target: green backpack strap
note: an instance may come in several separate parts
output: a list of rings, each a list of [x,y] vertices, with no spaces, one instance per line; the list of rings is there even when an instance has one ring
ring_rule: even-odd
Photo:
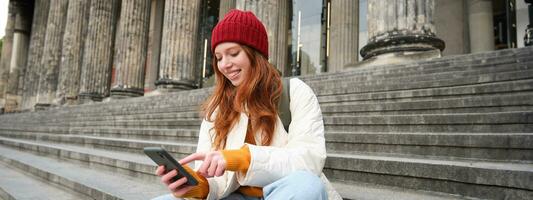
[[[281,120],[285,129],[288,133],[289,129],[289,125],[291,122],[290,101],[290,78],[286,78],[282,79],[282,84],[283,88],[278,107],[278,113]]]

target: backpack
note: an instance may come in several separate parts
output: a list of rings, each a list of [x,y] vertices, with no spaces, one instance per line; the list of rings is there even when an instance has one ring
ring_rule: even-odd
[[[283,124],[284,128],[288,134],[289,129],[289,125],[291,121],[290,102],[290,78],[284,78],[286,79],[282,79],[282,86],[283,88],[278,107],[278,114]]]

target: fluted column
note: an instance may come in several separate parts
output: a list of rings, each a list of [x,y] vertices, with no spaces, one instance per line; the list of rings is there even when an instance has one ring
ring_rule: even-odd
[[[151,0],[150,23],[149,27],[147,53],[145,73],[144,88],[145,95],[155,90],[156,89],[155,82],[157,81],[160,57],[161,47],[162,28],[163,24],[164,1],[158,0]]]
[[[367,15],[368,23],[368,44],[361,49],[361,54],[364,59],[387,53],[403,52],[426,51],[438,49],[442,51],[444,48],[444,42],[435,36],[435,28],[433,21],[434,0],[396,0],[392,1],[372,0],[368,0],[368,11]]]
[[[111,68],[113,52],[115,29],[119,1],[115,0],[92,0],[90,7],[89,22],[85,44],[83,52],[80,90],[79,97],[81,102],[90,101],[100,101],[105,97],[109,96],[109,89],[111,74]]]
[[[11,61],[13,41],[14,31],[15,27],[16,15],[17,6],[18,2],[14,1],[10,1],[8,10],[6,27],[5,28],[5,35],[3,38],[3,43],[0,62],[0,108],[3,108],[5,103],[5,90],[7,86],[9,77],[9,70]]]
[[[82,50],[85,39],[85,36],[87,28],[90,1],[86,0],[69,0],[65,31],[63,39],[62,57],[59,75],[59,84],[57,90],[55,103],[60,104],[68,103],[71,104],[75,104],[79,91],[82,55]]]
[[[40,63],[42,59],[45,38],[50,4],[50,0],[38,0],[40,1],[35,1],[31,34],[28,57],[27,60],[26,69],[27,69],[24,77],[23,90],[22,105],[22,109],[25,110],[33,109],[36,102],[36,97],[39,85],[39,77],[41,73],[42,66]]]
[[[219,15],[219,20],[223,19],[223,18],[227,12],[228,12],[232,9],[236,8],[236,0],[220,0]]]
[[[66,19],[68,0],[51,0],[48,18],[48,24],[46,32],[43,55],[41,63],[43,69],[39,79],[39,89],[37,95],[37,100],[36,109],[40,109],[51,105],[55,97],[58,83],[58,75],[61,56],[62,40]]]
[[[358,54],[358,41],[359,25],[358,21],[359,9],[359,0],[336,0],[331,2],[330,27],[329,43],[328,72],[338,72],[343,70],[345,65],[348,64],[357,62]]]
[[[264,24],[267,31],[269,43],[269,61],[281,71],[287,65],[286,59],[280,59],[280,56],[286,56],[288,53],[288,48],[278,47],[280,45],[280,41],[287,41],[288,34],[283,34],[288,31],[288,26],[280,26],[279,23],[289,23],[282,20],[280,20],[280,14],[283,14],[286,19],[288,6],[287,4],[287,8],[282,8],[281,4],[279,0],[256,0],[252,1],[246,0],[237,0],[236,7],[237,9],[252,11],[262,22]],[[280,28],[286,28],[286,30],[280,30]],[[282,4],[286,5],[287,1]]]
[[[29,3],[24,1],[19,1],[17,6],[15,26],[13,37],[12,55],[11,58],[8,83],[6,88],[5,101],[5,106],[4,108],[5,112],[12,112],[20,110],[24,76],[26,68],[26,62],[30,36],[30,30],[32,13]]]
[[[165,6],[162,41],[159,76],[156,84],[158,88],[187,89],[196,88],[195,71],[196,66],[194,66],[197,47],[198,28],[199,14],[201,1],[172,0],[174,1],[165,1]]]
[[[128,96],[142,96],[144,92],[144,77],[147,49],[149,17],[151,4],[150,0],[128,0],[122,2],[119,25],[117,36],[117,43],[115,47],[116,51],[114,59],[115,74],[111,89],[111,96],[115,97]]]
[[[289,32],[288,32],[290,25],[290,19],[289,15],[290,1],[284,0],[279,0],[278,5],[278,31],[277,35],[278,41],[276,45],[277,50],[278,54],[275,61],[273,61],[278,68],[282,73],[283,76],[287,76],[291,75],[291,69],[288,63],[288,56],[289,52],[288,47]]]

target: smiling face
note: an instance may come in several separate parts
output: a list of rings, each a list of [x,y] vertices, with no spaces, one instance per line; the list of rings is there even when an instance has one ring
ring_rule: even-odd
[[[230,42],[225,42],[216,46],[214,53],[217,63],[218,70],[236,87],[240,85],[246,77],[251,67],[251,62],[249,58],[243,48],[238,43]]]

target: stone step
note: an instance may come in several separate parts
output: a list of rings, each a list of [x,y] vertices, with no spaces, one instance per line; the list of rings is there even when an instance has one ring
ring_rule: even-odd
[[[111,150],[142,154],[143,147],[158,146],[163,146],[168,152],[180,155],[188,155],[196,151],[196,143],[179,141],[153,141],[130,139],[116,138],[102,137],[79,135],[73,135],[51,134],[43,133],[39,134],[18,132],[20,133],[10,133],[0,132],[0,143],[5,144],[24,145],[23,141],[27,141],[48,143],[69,144],[105,150]]]
[[[88,127],[101,126],[114,127],[137,128],[168,128],[166,129],[174,128],[193,129],[199,127],[201,123],[200,119],[166,119],[162,120],[144,120],[140,121],[136,120],[122,120],[108,121],[80,122],[62,123],[56,122],[58,123],[47,123],[47,125],[52,126],[68,126],[72,128]]]
[[[459,63],[453,66],[451,63],[445,63],[430,65],[417,65],[417,64],[402,66],[388,66],[383,68],[359,69],[354,69],[349,71],[345,71],[337,73],[328,73],[311,76],[300,76],[300,78],[309,84],[314,86],[322,82],[330,84],[336,80],[353,80],[357,79],[364,80],[371,80],[393,78],[397,78],[413,76],[418,76],[424,78],[420,75],[424,74],[428,76],[435,76],[444,75],[449,72],[454,73],[466,73],[470,72],[474,73],[474,71],[489,73],[494,69],[494,72],[502,70],[504,71],[513,70],[518,70],[525,66],[524,64],[532,61],[531,57],[521,61],[509,59],[500,61],[496,63],[485,64],[485,63],[460,65]]]
[[[507,81],[531,79],[533,78],[533,70],[525,70],[523,71],[517,71],[492,74],[485,74],[477,76],[459,77],[442,80],[434,80],[417,82],[413,82],[408,79],[394,83],[374,84],[370,82],[362,82],[356,85],[352,85],[351,87],[339,87],[324,89],[313,89],[317,96],[347,94],[356,93],[375,92],[394,91],[398,90],[415,89],[436,88],[447,87],[471,85]]]
[[[346,71],[334,73],[329,73],[318,75],[307,75],[300,78],[311,81],[320,81],[350,77],[355,75],[368,74],[366,75],[373,74],[373,75],[380,74],[392,74],[401,73],[413,69],[413,71],[426,71],[431,70],[436,71],[440,70],[445,71],[451,71],[448,67],[458,67],[463,70],[475,67],[483,67],[487,65],[494,65],[510,63],[518,63],[530,61],[533,54],[530,47],[529,49],[522,49],[515,51],[499,51],[489,52],[485,55],[473,55],[471,54],[455,56],[447,56],[442,58],[438,58],[427,61],[422,61],[411,63],[390,65],[390,64],[374,66],[367,68],[355,68],[349,71]]]
[[[416,100],[403,102],[389,101],[364,103],[358,102],[350,102],[322,105],[321,110],[324,115],[368,115],[391,114],[430,114],[463,113],[494,112],[517,111],[533,110],[533,91],[531,92],[525,92],[505,94],[489,95],[469,97],[453,97],[445,99],[433,100]]]
[[[333,116],[324,116],[324,121],[326,132],[423,132],[465,132],[480,133],[484,132],[496,133],[517,132],[521,133],[533,132],[533,111],[525,111],[523,112],[480,113],[452,114],[425,114],[403,115],[349,116],[343,116],[339,115]]]
[[[199,114],[195,114],[200,110],[197,105],[191,106],[179,107],[173,104],[161,104],[160,106],[151,108],[147,108],[140,105],[131,106],[127,108],[119,107],[115,107],[102,103],[101,107],[105,107],[108,109],[101,109],[97,110],[95,109],[91,111],[73,110],[68,109],[49,111],[50,110],[31,113],[30,116],[18,115],[20,116],[11,116],[14,117],[37,117],[37,118],[50,115],[56,115],[63,119],[67,119],[75,117],[85,116],[92,117],[99,115],[106,116],[111,116],[132,115],[136,114],[157,113],[182,113],[180,117],[187,118],[193,117]]]
[[[488,199],[533,199],[533,164],[502,162],[490,162],[484,161],[449,159],[439,158],[439,159],[391,156],[367,154],[341,154],[329,153],[324,171],[327,176],[333,179],[348,181],[356,181],[374,184],[400,187],[410,189],[431,191],[456,194],[470,197]]]
[[[436,200],[448,200],[471,199],[471,198],[464,197],[457,195],[435,192],[416,190],[380,185],[358,182],[346,182],[342,181],[330,180],[333,186],[345,200],[383,200],[387,199],[402,200],[423,200],[427,199]]]
[[[58,159],[76,164],[88,165],[97,170],[106,171],[111,171],[119,174],[131,176],[143,180],[156,182],[160,179],[154,174],[155,170],[155,165],[146,155],[142,154],[142,149],[138,152],[134,153],[129,152],[98,149],[70,144],[66,144],[42,141],[33,141],[29,140],[0,137],[0,148],[2,146],[16,149],[20,151],[54,159]],[[170,153],[178,159],[185,155],[181,155]]]
[[[195,129],[161,129],[139,128],[125,128],[103,127],[88,127],[86,128],[72,128],[70,132],[74,134],[105,137],[121,138],[132,139],[151,140],[170,141],[177,141],[186,142],[197,143],[198,138],[199,126]]]
[[[67,110],[44,111],[36,112],[20,113],[17,115],[11,115],[5,120],[16,121],[24,120],[40,122],[53,121],[64,121],[73,120],[79,118],[89,118],[110,117],[133,116],[147,114],[157,114],[166,115],[171,113],[177,118],[199,118],[199,109],[196,107],[178,107],[171,105],[164,105],[160,107],[152,109],[146,109],[140,105],[131,109],[118,109],[110,111],[96,111],[90,112]],[[103,104],[101,105],[105,107],[107,105]]]
[[[363,152],[376,153],[398,154],[400,156],[410,155],[464,158],[514,161],[529,162],[533,163],[533,133],[408,133],[371,133],[361,132],[357,133],[343,132],[327,132],[325,136],[328,152],[342,152],[345,154],[355,154]]]
[[[153,180],[145,180],[117,173],[111,170],[106,170],[98,169],[85,163],[75,163],[55,158],[41,156],[0,146],[0,160],[9,165],[43,179],[50,184],[57,184],[63,187],[89,196],[95,199],[137,199],[141,200],[150,199],[163,194],[168,193],[168,189],[158,182]],[[151,170],[152,174],[156,166],[151,166]]]
[[[45,125],[38,126],[34,126],[28,125],[24,126],[24,124],[0,124],[0,131],[7,132],[23,132],[42,133],[46,133],[63,134],[67,134],[69,133],[69,129],[68,127],[64,127],[44,126]]]
[[[491,74],[508,73],[531,70],[532,68],[533,59],[523,63],[507,63],[498,65],[484,66],[479,68],[465,69],[461,66],[457,66],[451,67],[446,70],[440,69],[436,72],[428,71],[421,71],[417,67],[410,70],[404,70],[398,73],[386,74],[358,74],[347,77],[328,80],[324,80],[319,82],[315,81],[310,81],[306,82],[315,90],[326,90],[341,87],[341,88],[364,84],[367,85],[378,85],[398,83],[405,83],[405,79],[411,82],[437,81],[444,80],[465,77],[474,77],[483,75],[486,76]]]
[[[93,199],[88,196],[77,192],[67,190],[54,184],[50,184],[42,179],[29,175],[28,172],[21,171],[13,168],[6,163],[0,162],[0,183],[0,199],[9,200],[33,200],[37,199],[56,200],[68,200],[77,199],[86,200]]]
[[[44,133],[55,134],[67,134],[80,135],[95,136],[116,138],[135,139],[146,140],[177,141],[190,142],[197,143],[198,135],[199,126],[195,129],[161,129],[139,128],[127,128],[105,127],[101,126],[95,127],[71,128],[59,127],[35,126],[26,126],[20,125],[11,127],[1,126],[0,132],[15,134],[21,133],[22,134],[40,134]]]
[[[152,109],[160,104],[167,105],[171,104],[176,106],[176,108],[188,108],[194,107],[196,110],[200,104],[204,102],[211,93],[212,88],[205,88],[203,89],[199,89],[176,92],[167,93],[155,96],[145,96],[127,99],[119,99],[110,101],[102,102],[93,102],[88,104],[69,106],[59,107],[55,107],[48,110],[60,110],[67,109],[71,111],[81,111],[85,112],[104,111],[108,111],[109,108],[117,107],[120,108],[131,108],[132,106],[136,109],[142,108],[143,109]],[[137,107],[138,104],[141,107]]]
[[[457,97],[472,97],[486,95],[494,95],[499,94],[527,92],[533,91],[533,79],[524,79],[526,80],[510,81],[505,81],[493,83],[485,83],[470,85],[435,88],[411,89],[392,91],[358,93],[337,95],[319,96],[317,98],[322,106],[342,102],[346,103],[358,101],[357,102],[365,103],[389,101],[403,102],[424,99],[424,100],[431,99],[441,99]]]
[[[347,131],[360,132],[364,131],[375,132],[529,132],[533,131],[532,115],[533,111],[519,111],[517,112],[470,113],[434,114],[387,115],[380,115],[358,116],[346,115],[324,116],[325,127],[327,132],[334,131]],[[197,129],[202,121],[198,120],[179,120],[174,120],[117,121],[95,122],[80,122],[64,124],[60,123],[47,123],[46,126],[61,126],[68,125],[72,128],[82,128],[103,126],[107,127],[126,128],[158,128],[171,129],[175,128],[188,129]]]
[[[341,115],[329,116],[324,116],[325,125],[328,130],[343,130],[348,131],[355,127],[365,126],[372,126],[387,125],[391,127],[397,126],[416,125],[422,125],[442,127],[452,125],[491,125],[495,126],[502,125],[519,125],[516,127],[532,129],[533,123],[533,118],[527,119],[533,112],[503,112],[499,113],[485,113],[433,114],[411,115],[386,115],[364,116]],[[184,119],[165,119],[163,120],[122,120],[90,122],[54,123],[46,123],[49,125],[53,125],[57,126],[66,125],[73,127],[112,126],[115,127],[146,128],[183,128],[190,129],[197,128],[200,124],[202,120]]]
[[[86,122],[109,121],[137,120],[152,120],[175,119],[181,119],[188,120],[186,119],[200,120],[200,112],[196,111],[197,112],[186,111],[188,112],[155,112],[145,111],[142,113],[131,113],[127,112],[107,113],[95,113],[92,115],[87,115],[83,113],[71,113],[69,116],[59,115],[56,117],[46,119],[45,123],[53,123],[60,122],[64,123],[77,122]],[[39,122],[42,123],[43,121]]]

